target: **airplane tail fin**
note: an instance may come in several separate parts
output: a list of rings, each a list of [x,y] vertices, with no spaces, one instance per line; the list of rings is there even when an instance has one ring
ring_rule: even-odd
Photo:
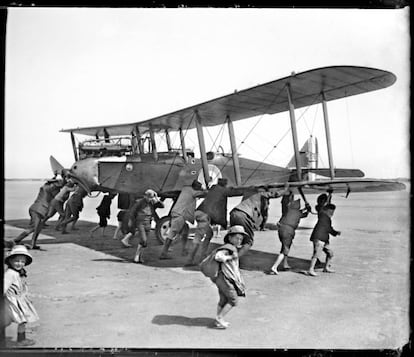
[[[300,153],[299,159],[301,168],[304,175],[303,179],[311,181],[315,181],[317,176],[330,177],[330,170],[326,168],[318,168],[318,143],[316,137],[310,136],[310,137],[301,148]],[[336,178],[353,177],[364,177],[364,173],[358,169],[347,169],[335,168],[334,173]],[[287,168],[291,170],[291,174],[292,180],[296,180],[296,163],[294,155],[289,162]]]
[[[318,168],[318,143],[316,137],[310,136],[299,151],[299,155],[300,167],[304,169],[314,169]],[[296,165],[295,156],[293,156],[287,165],[287,169],[296,169]]]

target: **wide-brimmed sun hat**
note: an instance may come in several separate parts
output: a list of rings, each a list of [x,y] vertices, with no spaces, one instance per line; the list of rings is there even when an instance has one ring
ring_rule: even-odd
[[[248,233],[246,233],[243,226],[239,225],[233,225],[235,226],[231,226],[228,231],[224,238],[224,242],[227,243],[229,242],[229,236],[231,235],[238,234],[242,234],[244,237],[249,238],[249,237]]]
[[[26,256],[26,266],[32,263],[33,258],[32,257],[29,253],[25,245],[15,245],[5,258],[5,262],[8,264],[9,264],[9,260],[13,257],[18,255],[22,255]]]

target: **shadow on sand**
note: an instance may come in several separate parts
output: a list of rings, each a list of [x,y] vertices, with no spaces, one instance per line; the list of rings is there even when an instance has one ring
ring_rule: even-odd
[[[50,221],[48,226],[43,229],[41,233],[57,239],[51,239],[43,238],[37,242],[43,251],[47,251],[47,245],[66,243],[72,243],[110,255],[114,257],[95,259],[93,261],[100,262],[133,263],[136,247],[138,243],[138,239],[137,235],[129,242],[134,246],[130,248],[124,248],[120,241],[112,238],[115,230],[115,226],[108,226],[105,231],[105,237],[98,233],[92,238],[89,237],[89,231],[97,224],[81,220],[77,222],[78,230],[74,231],[68,230],[68,234],[63,235],[54,229],[55,222]],[[162,249],[161,243],[157,240],[152,232],[148,240],[148,246],[144,251],[144,265],[161,268],[178,268],[183,267],[187,260],[187,257],[182,255],[182,244],[180,241],[172,245],[170,253],[171,259],[162,260],[158,259]],[[240,265],[241,269],[251,271],[268,271],[276,259],[277,254],[260,251],[251,249],[246,255],[240,258]],[[291,271],[302,271],[308,268],[309,260],[302,259],[293,257],[289,257],[289,263],[292,267]],[[29,220],[25,219],[19,220],[8,220],[6,224],[25,229],[29,225]],[[210,243],[210,252],[220,245],[216,243]],[[21,242],[26,244],[31,242],[31,234]],[[185,270],[199,270],[198,266],[184,267]],[[8,239],[14,238],[12,237],[5,237]]]
[[[201,327],[214,328],[214,324],[215,320],[214,318],[202,317],[196,317],[192,318],[183,316],[175,315],[157,315],[153,318],[152,323],[158,325],[175,325],[190,326]]]

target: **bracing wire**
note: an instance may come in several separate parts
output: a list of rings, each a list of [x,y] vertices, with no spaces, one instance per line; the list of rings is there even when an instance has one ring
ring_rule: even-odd
[[[265,114],[261,114],[258,119],[251,129],[249,131],[245,137],[240,143],[236,149],[237,153],[238,152],[240,148],[244,143],[245,145],[245,141],[250,135],[263,118]],[[269,104],[268,108],[270,108],[275,102],[279,97],[282,92],[286,87],[287,85],[285,84],[276,95],[273,101]],[[222,166],[219,170],[223,170],[226,165],[233,159],[229,158]]]
[[[221,145],[223,140],[224,132],[225,123],[223,123],[217,136],[216,137],[215,141],[214,141],[213,145],[215,145],[217,152],[220,145]],[[219,145],[216,145],[217,139],[218,141],[218,144]],[[218,140],[219,136],[220,136],[220,139]]]
[[[160,190],[162,191],[170,174],[174,164],[176,164],[175,163],[177,156],[174,156],[173,162],[171,163],[168,171],[161,186]],[[195,113],[192,113],[191,120],[190,120],[188,125],[186,129],[185,128],[184,137],[185,137],[188,131],[188,129],[193,121],[195,116]]]
[[[264,162],[277,147],[280,143],[286,136],[291,130],[291,128],[285,132],[285,133],[279,140],[276,145],[274,145],[267,155],[265,157],[256,167],[247,178],[244,182],[245,185],[247,182],[254,174],[260,167]],[[304,116],[307,111],[310,107],[310,106],[314,105],[316,101],[319,96],[319,93],[318,96],[317,94],[312,102],[299,117],[297,120],[296,118],[296,122],[299,122]]]
[[[316,109],[313,122],[312,127],[311,135],[312,133],[312,136],[315,128],[316,120],[318,112],[318,108],[319,108],[317,105]]]
[[[212,141],[212,145],[211,146],[210,151],[213,151],[214,147],[216,148],[215,151],[218,151],[218,147],[220,146],[222,139],[224,131],[224,127],[225,123],[224,122],[221,126],[221,127],[218,134],[217,134],[215,139],[213,141],[213,138],[207,128],[206,127],[207,134],[208,134],[211,141]],[[221,135],[221,137],[219,141],[219,145],[216,145],[216,143],[220,135]]]

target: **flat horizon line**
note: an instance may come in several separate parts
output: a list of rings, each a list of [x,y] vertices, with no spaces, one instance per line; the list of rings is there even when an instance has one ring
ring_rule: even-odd
[[[44,181],[49,180],[52,178],[4,178],[4,181]],[[399,177],[395,178],[375,178],[369,177],[371,178],[365,177],[364,178],[368,179],[372,178],[373,179],[384,180],[388,180],[405,181],[410,182],[410,178]]]

